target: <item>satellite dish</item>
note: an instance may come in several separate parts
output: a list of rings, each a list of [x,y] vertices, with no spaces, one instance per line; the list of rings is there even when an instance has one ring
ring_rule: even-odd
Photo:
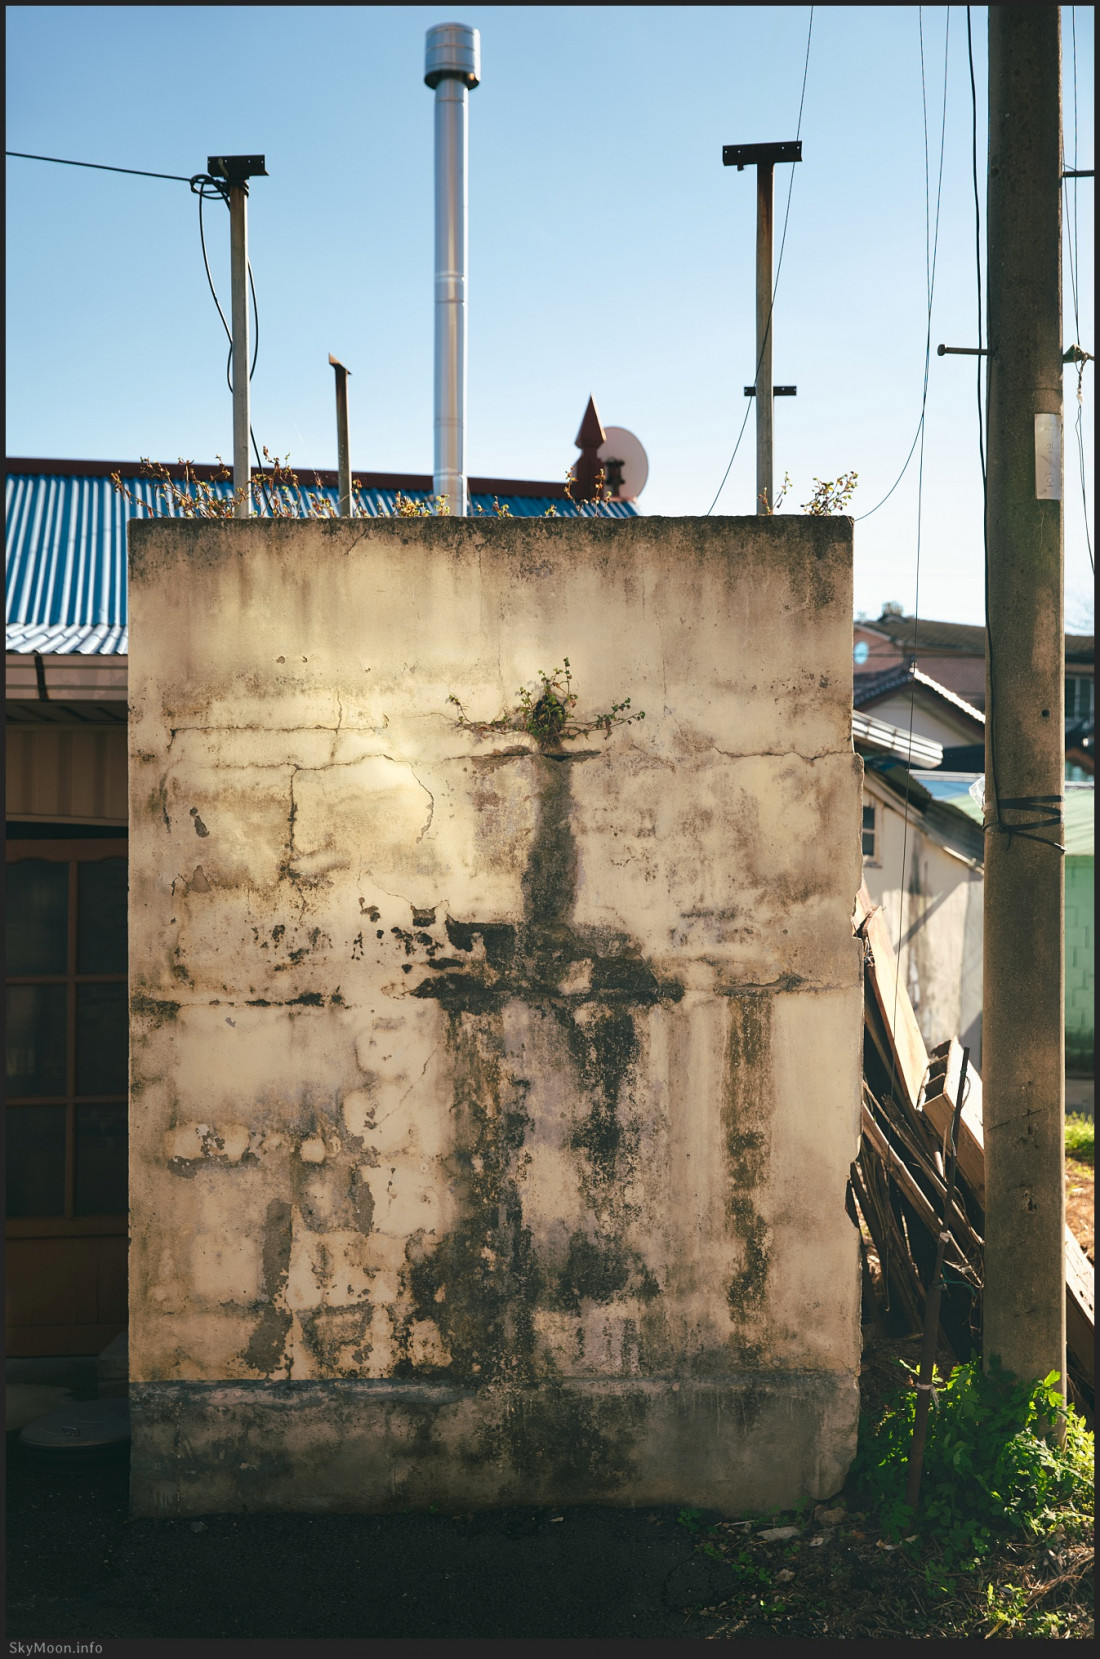
[[[609,497],[614,500],[633,501],[643,492],[648,476],[648,460],[643,446],[634,434],[622,428],[607,425],[604,429],[605,439],[597,451],[598,458],[608,475],[606,486]]]

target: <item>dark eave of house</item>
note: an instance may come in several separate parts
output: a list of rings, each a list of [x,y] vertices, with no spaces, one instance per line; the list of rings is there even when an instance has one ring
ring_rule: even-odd
[[[951,655],[984,658],[986,633],[984,625],[951,623],[891,614],[872,620],[861,619],[856,626],[891,641],[897,650],[946,656]],[[1089,663],[1094,662],[1094,636],[1065,634],[1066,662]]]
[[[978,728],[985,727],[985,715],[955,693],[909,662],[870,674],[855,674],[853,678],[853,706],[858,709],[865,708],[886,697],[912,686],[920,693],[947,706],[957,716],[962,715]]]

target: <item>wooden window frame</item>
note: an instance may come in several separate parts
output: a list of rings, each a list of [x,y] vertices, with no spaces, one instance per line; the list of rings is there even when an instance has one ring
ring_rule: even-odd
[[[1094,675],[1066,671],[1065,678],[1066,706],[1066,717],[1068,721],[1078,722],[1094,718],[1095,713],[1094,692]],[[1071,684],[1074,688],[1073,697],[1074,706],[1071,713],[1069,706],[1069,692]],[[1088,706],[1084,709],[1079,709],[1078,704],[1082,701]]]
[[[5,1109],[22,1110],[61,1104],[65,1109],[65,1215],[34,1217],[6,1217],[6,1234],[10,1238],[99,1236],[126,1233],[128,1214],[77,1216],[75,1212],[76,1143],[76,1045],[77,985],[128,982],[128,974],[86,974],[77,972],[77,933],[80,877],[74,878],[74,866],[120,857],[129,862],[128,836],[112,837],[57,839],[13,838],[6,841],[6,865],[31,860],[66,864],[69,868],[67,934],[67,971],[63,974],[5,974],[5,986],[63,984],[67,987],[66,1014],[66,1087],[63,1095],[7,1096]],[[79,1105],[128,1103],[128,1094],[79,1095]]]

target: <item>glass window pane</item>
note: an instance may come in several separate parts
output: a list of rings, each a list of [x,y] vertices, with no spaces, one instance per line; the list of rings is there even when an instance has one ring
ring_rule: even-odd
[[[126,1214],[128,1207],[127,1135],[127,1106],[123,1103],[103,1105],[83,1105],[76,1108],[75,1173],[75,1211],[77,1215]]]
[[[42,1107],[9,1107],[6,1112],[6,1196],[7,1212],[10,1217],[53,1216],[64,1214],[65,1156],[65,1108],[61,1106]]]
[[[69,864],[35,859],[11,862],[7,866],[7,912],[6,929],[7,971],[10,975],[33,974],[64,974],[67,969]]]
[[[124,857],[80,864],[78,879],[78,920],[77,971],[83,973],[125,973],[127,966],[127,862]]]
[[[128,1086],[128,1047],[127,988],[125,983],[78,985],[76,989],[77,1005],[76,1091],[78,1095],[125,1094]]]
[[[7,987],[6,1084],[8,1097],[64,1095],[66,1091],[66,985]]]

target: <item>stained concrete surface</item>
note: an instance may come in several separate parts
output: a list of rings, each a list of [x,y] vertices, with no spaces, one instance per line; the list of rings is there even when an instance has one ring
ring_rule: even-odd
[[[706,1638],[719,1622],[691,1611],[719,1600],[730,1581],[730,1568],[699,1555],[674,1509],[511,1509],[473,1515],[417,1514],[383,1516],[213,1515],[201,1520],[128,1519],[128,1465],[123,1461],[70,1471],[34,1466],[8,1436],[8,1640],[68,1642],[119,1639],[435,1638],[515,1639]]]
[[[849,1167],[858,1147],[862,961],[849,921],[859,878],[860,762],[851,749],[851,521],[754,519],[554,522],[152,523],[131,526],[131,1142],[130,1357],[135,1509],[139,1514],[401,1512],[409,1505],[690,1504],[734,1514],[834,1493],[855,1450],[859,1332],[858,1237],[843,1208]],[[544,734],[516,713],[546,664],[570,664],[577,719]],[[600,728],[627,693],[640,723]]]

